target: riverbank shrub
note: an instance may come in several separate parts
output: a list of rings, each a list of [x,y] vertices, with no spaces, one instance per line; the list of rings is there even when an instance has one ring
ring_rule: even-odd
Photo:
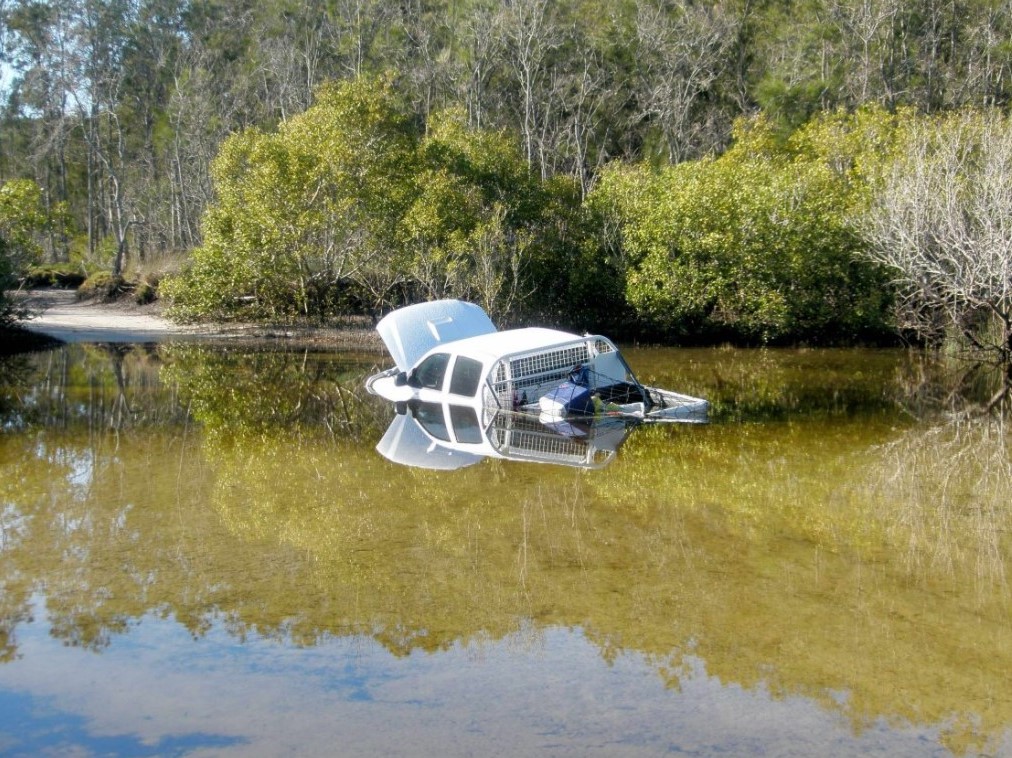
[[[133,301],[139,305],[146,305],[155,301],[158,297],[158,282],[157,278],[151,277],[144,277],[135,284],[133,290]]]
[[[52,287],[63,289],[75,289],[81,286],[87,278],[86,270],[79,264],[71,263],[46,263],[38,265],[31,266],[21,280],[23,285],[28,288]]]
[[[854,154],[846,164],[835,164],[823,151],[830,127],[856,129],[860,124],[817,123],[791,140],[782,140],[764,119],[738,122],[734,146],[721,156],[655,170],[647,165],[618,165],[606,170],[590,202],[607,222],[624,258],[626,295],[638,318],[664,338],[676,340],[730,340],[757,343],[807,342],[830,343],[881,337],[888,333],[890,300],[888,284],[882,270],[862,257],[862,240],[852,224],[852,211],[866,200],[865,183],[860,180]]]
[[[19,278],[29,266],[41,257],[42,250],[37,238],[46,228],[47,216],[44,210],[42,192],[38,184],[29,179],[15,179],[0,184],[0,326],[8,325],[23,315],[21,310],[6,293],[17,286]]]
[[[893,158],[885,167],[861,229],[867,240],[867,257],[886,267],[897,282],[899,294],[897,320],[930,344],[950,344],[1007,365],[1012,363],[1012,191],[1012,118],[997,110],[972,110],[908,120]]]
[[[394,232],[413,194],[415,126],[398,104],[390,86],[379,81],[363,79],[322,88],[313,107],[269,134],[252,129],[227,138],[212,167],[217,199],[203,217],[204,244],[193,252],[191,265],[185,272],[164,282],[163,291],[173,302],[168,314],[183,319],[278,321],[299,317],[326,317],[323,294],[350,278],[381,298],[404,270]]]
[[[77,299],[89,299],[114,300],[132,287],[122,276],[115,275],[107,271],[100,271],[87,278],[77,290]]]
[[[314,106],[270,135],[253,130],[230,136],[213,165],[217,199],[204,216],[204,245],[195,251],[186,271],[165,279],[160,292],[172,302],[167,314],[181,320],[286,321],[299,318],[322,319],[342,315],[352,308],[375,316],[409,300],[455,297],[479,303],[502,324],[546,305],[552,297],[536,295],[549,292],[574,243],[572,218],[579,217],[580,203],[575,181],[542,181],[531,173],[515,139],[507,133],[470,127],[462,110],[436,112],[422,130],[385,81],[363,79],[323,88]]]
[[[465,112],[456,109],[434,114],[418,147],[420,171],[415,179],[416,195],[401,224],[401,234],[410,265],[406,276],[408,289],[415,297],[432,299],[451,297],[477,302],[502,325],[533,319],[546,323],[558,323],[571,315],[568,306],[570,272],[578,266],[579,244],[583,237],[579,185],[568,176],[544,181],[531,172],[515,138],[505,131],[469,128]]]
[[[323,87],[314,106],[269,134],[252,130],[228,138],[214,164],[216,199],[204,216],[204,241],[182,273],[164,279],[160,291],[170,302],[169,315],[179,320],[318,321],[355,312],[376,316],[407,301],[453,297],[479,302],[501,325],[536,322],[664,341],[834,344],[882,340],[891,335],[891,288],[883,269],[868,258],[855,220],[868,205],[903,115],[876,110],[821,115],[786,137],[761,116],[737,122],[734,145],[722,155],[660,168],[622,162],[604,170],[596,187],[585,199],[577,182],[557,177],[545,180],[532,173],[513,134],[471,127],[463,110],[434,111],[422,128],[385,79],[361,79]]]

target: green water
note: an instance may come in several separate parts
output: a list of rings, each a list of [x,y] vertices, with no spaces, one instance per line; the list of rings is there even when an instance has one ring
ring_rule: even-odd
[[[491,459],[448,473],[398,466],[375,451],[395,411],[362,391],[362,380],[385,361],[379,355],[168,344],[114,348],[81,345],[0,361],[0,754],[149,755],[861,755],[1012,754],[1012,602],[1008,589],[1012,508],[1011,436],[1000,417],[966,416],[957,401],[991,396],[990,380],[902,351],[779,351],[628,349],[625,357],[643,381],[710,399],[713,423],[633,428],[601,470]]]

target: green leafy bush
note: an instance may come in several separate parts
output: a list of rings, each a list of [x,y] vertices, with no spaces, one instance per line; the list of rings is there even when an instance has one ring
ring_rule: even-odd
[[[87,278],[87,274],[81,265],[70,263],[49,263],[30,267],[22,280],[25,287],[53,287],[69,289],[77,289]]]
[[[410,298],[459,297],[477,302],[502,321],[517,313],[539,285],[555,280],[556,262],[565,258],[567,216],[578,215],[579,194],[533,177],[514,139],[504,132],[471,128],[460,110],[434,114],[424,134],[384,80],[363,79],[322,88],[313,107],[269,135],[253,130],[229,137],[213,165],[217,201],[204,214],[204,240],[185,271],[164,281],[160,293],[172,302],[167,314],[179,320],[285,321],[295,318],[326,318],[354,308],[377,314]]]
[[[135,285],[133,298],[136,303],[140,305],[150,304],[156,300],[158,295],[157,290],[157,284],[153,284],[148,281],[140,281]]]
[[[182,320],[213,319],[287,320],[297,316],[325,317],[324,304],[338,301],[327,292],[349,279],[371,286],[378,297],[403,275],[403,265],[397,262],[396,226],[412,196],[416,138],[413,125],[385,83],[364,79],[321,88],[314,107],[285,123],[273,135],[251,130],[229,137],[212,166],[217,199],[204,215],[204,246],[194,251],[191,266],[179,276],[165,280],[163,292],[173,302],[168,314]]]
[[[666,336],[684,339],[731,339],[762,343],[793,341],[832,342],[884,334],[888,324],[889,292],[881,270],[860,256],[862,242],[851,222],[851,211],[867,197],[851,163],[840,167],[821,148],[830,124],[817,124],[795,142],[780,140],[765,120],[740,121],[734,146],[719,158],[682,164],[657,171],[645,166],[618,166],[605,172],[592,203],[606,210],[625,257],[627,298],[639,317]]]
[[[5,293],[15,286],[24,270],[41,256],[41,249],[36,237],[46,228],[47,220],[42,204],[42,191],[34,181],[18,179],[0,184],[0,327],[22,316],[21,311]]]
[[[102,271],[94,274],[86,279],[77,290],[78,299],[87,299],[96,298],[104,300],[113,300],[128,290],[128,284],[124,278],[106,271]]]

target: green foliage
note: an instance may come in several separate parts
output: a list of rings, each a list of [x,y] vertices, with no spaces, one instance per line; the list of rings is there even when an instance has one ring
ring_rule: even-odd
[[[123,277],[106,271],[102,271],[94,274],[86,279],[77,290],[78,299],[98,298],[104,300],[114,299],[127,290],[129,285]]]
[[[328,291],[350,281],[363,286],[381,300],[392,282],[386,276],[397,268],[394,230],[413,194],[414,129],[386,82],[362,79],[321,89],[316,105],[270,135],[251,129],[228,138],[215,162],[213,174],[218,197],[204,217],[204,245],[194,252],[192,267],[180,277],[165,281],[164,292],[174,301],[171,313],[180,318],[257,319],[288,319],[296,315],[325,316]]]
[[[759,342],[794,340],[831,341],[866,336],[884,329],[887,302],[883,280],[875,268],[856,257],[861,243],[850,222],[850,209],[863,199],[864,186],[857,171],[835,165],[820,148],[839,124],[828,121],[802,136],[797,145],[779,139],[770,124],[761,119],[738,123],[735,146],[721,157],[653,171],[643,166],[621,166],[606,171],[593,203],[609,207],[627,261],[627,296],[636,313],[667,334],[683,338],[733,338]]]
[[[626,297],[627,262],[621,231],[623,214],[632,208],[614,201],[616,196],[605,190],[590,194],[580,208],[579,215],[569,217],[570,228],[566,234],[574,243],[567,257],[556,261],[555,279],[546,275],[545,282],[558,281],[557,289],[550,294],[556,304],[558,319],[576,329],[611,334],[625,338],[634,335],[638,329],[637,318]],[[624,174],[614,166],[608,181],[618,184],[625,178],[632,179],[631,172]],[[633,187],[624,187],[626,193],[633,192]]]
[[[821,162],[845,183],[851,202],[850,211],[860,212],[876,190],[883,172],[892,162],[902,142],[906,127],[916,116],[911,109],[886,110],[876,106],[868,106],[853,112],[838,111],[821,113],[790,135],[787,146],[797,159]]]
[[[285,320],[298,316],[327,317],[357,301],[359,307],[377,312],[411,293],[425,297],[458,297],[478,302],[494,315],[505,319],[519,310],[541,279],[552,282],[559,249],[572,231],[562,217],[577,215],[580,201],[571,181],[541,182],[531,175],[515,141],[506,132],[471,128],[460,110],[434,114],[423,138],[385,80],[360,80],[321,89],[316,105],[272,134],[250,130],[229,138],[214,164],[217,199],[204,216],[205,244],[195,252],[189,270],[164,282],[162,292],[173,301],[169,314],[181,319]]]
[[[564,217],[573,215],[580,205],[571,182],[542,182],[532,176],[515,140],[507,132],[469,128],[462,110],[454,109],[433,115],[420,148],[422,168],[417,180],[418,193],[403,221],[402,236],[411,257],[410,280],[428,297],[457,297],[474,301],[499,318],[508,320],[522,309],[538,308],[550,298],[549,291],[562,255]],[[538,305],[528,300],[536,291],[540,297]]]
[[[73,289],[79,287],[87,278],[84,267],[78,264],[70,263],[47,263],[31,266],[28,270],[23,279],[25,287],[53,287]]]
[[[41,256],[41,248],[36,237],[46,228],[47,218],[43,209],[41,188],[32,180],[12,180],[0,185],[0,326],[5,325],[19,315],[15,307],[6,294],[29,265]]]
[[[47,219],[42,206],[42,190],[34,181],[25,179],[9,181],[0,186],[0,238],[3,244],[5,254],[16,267],[21,267],[41,256],[41,247],[36,238],[37,234],[45,229]]]

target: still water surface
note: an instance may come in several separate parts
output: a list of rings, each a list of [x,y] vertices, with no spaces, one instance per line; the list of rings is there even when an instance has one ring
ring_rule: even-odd
[[[163,344],[143,347],[78,346],[0,361],[0,754],[7,755],[837,755],[1012,755],[1012,605],[1008,585],[1012,491],[1010,436],[1003,423],[948,414],[949,375],[932,361],[901,351],[771,351],[632,349],[625,355],[643,381],[711,399],[714,423],[632,429],[600,470],[490,459],[451,472],[396,466],[375,451],[395,411],[361,389],[378,355]]]

